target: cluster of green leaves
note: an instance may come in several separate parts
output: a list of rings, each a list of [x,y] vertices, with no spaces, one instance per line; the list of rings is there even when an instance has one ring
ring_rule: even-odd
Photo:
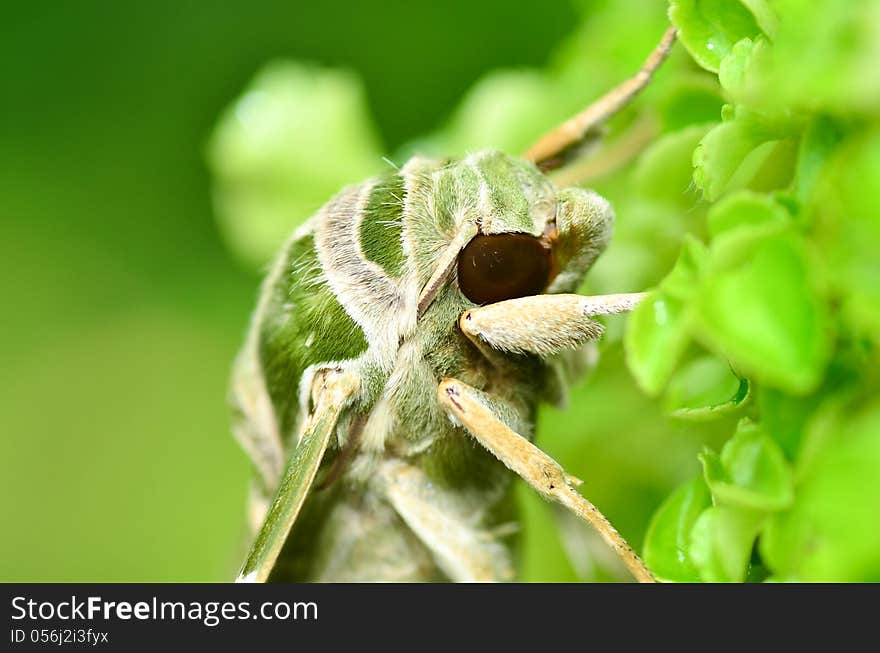
[[[880,79],[871,68],[880,60],[880,10],[874,3],[794,0],[679,0],[651,5],[635,0],[584,2],[582,21],[544,69],[494,70],[476,83],[441,128],[406,144],[390,157],[399,164],[412,153],[455,155],[489,146],[513,153],[636,70],[671,18],[682,42],[636,103],[611,121],[605,143],[583,167],[591,185],[613,202],[618,218],[614,241],[591,272],[584,293],[653,290],[628,321],[610,318],[599,367],[587,383],[573,388],[568,411],[543,410],[538,429],[541,444],[587,483],[587,492],[632,542],[649,522],[643,554],[659,578],[672,581],[815,580],[880,580],[880,542],[875,535],[880,506],[880,380],[877,349],[880,330],[880,122]],[[288,62],[268,68],[221,120],[210,150],[221,222],[233,250],[252,263],[266,262],[287,234],[340,187],[382,169],[381,150],[356,76]],[[545,535],[552,522],[524,495],[526,521],[524,579],[609,578],[615,574],[561,524],[562,541]],[[563,550],[572,554],[571,566],[557,564]]]
[[[664,579],[679,581],[807,580],[880,580],[880,547],[875,528],[880,509],[880,403],[877,399],[878,335],[880,331],[880,204],[876,196],[880,174],[877,76],[869,70],[878,59],[879,12],[875,3],[728,1],[707,2],[673,1],[670,16],[687,50],[699,65],[717,75],[724,100],[720,123],[711,126],[693,150],[693,180],[707,208],[699,237],[686,236],[677,263],[634,314],[625,338],[628,366],[647,393],[664,395],[667,406],[683,419],[714,419],[719,412],[732,412],[742,418],[719,454],[708,449],[700,456],[704,474],[677,489],[654,515],[645,546],[646,562]],[[662,158],[653,174],[662,175]]]

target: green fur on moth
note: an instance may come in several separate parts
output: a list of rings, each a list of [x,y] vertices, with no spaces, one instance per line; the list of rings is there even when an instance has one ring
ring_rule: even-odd
[[[365,258],[379,265],[388,276],[398,280],[404,272],[404,255],[401,235],[404,191],[404,179],[400,174],[389,173],[378,181],[372,189],[364,211],[360,214],[359,237],[361,249]]]
[[[536,171],[533,165],[521,159],[509,157],[497,152],[493,152],[479,158],[476,167],[480,176],[484,181],[483,187],[487,202],[479,206],[483,214],[480,230],[486,234],[513,233],[526,233],[540,237],[548,223],[556,218],[555,189],[546,177]]]
[[[288,243],[263,286],[246,345],[238,359],[233,385],[238,437],[256,463],[263,502],[270,500],[281,468],[309,411],[310,376],[324,363],[354,371],[361,379],[360,394],[339,427],[323,462],[323,477],[333,479],[328,490],[313,490],[292,530],[275,575],[290,580],[436,579],[451,574],[449,557],[439,558],[403,508],[389,510],[390,496],[400,498],[398,485],[389,495],[390,471],[403,465],[417,471],[406,477],[421,477],[443,518],[473,532],[475,541],[496,542],[490,533],[512,519],[509,471],[448,418],[435,398],[439,381],[451,376],[484,392],[494,411],[516,431],[530,438],[538,400],[561,400],[574,353],[545,358],[531,355],[507,355],[490,361],[459,331],[458,318],[474,305],[459,289],[453,262],[474,233],[552,235],[556,275],[547,292],[571,292],[609,240],[613,216],[607,202],[594,193],[578,188],[557,189],[532,163],[489,150],[459,160],[414,158],[399,170],[339,191]],[[503,540],[499,555],[510,556],[511,541]]]

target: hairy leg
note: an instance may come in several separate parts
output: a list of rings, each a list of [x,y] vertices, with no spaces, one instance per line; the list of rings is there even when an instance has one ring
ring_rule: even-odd
[[[464,426],[480,444],[521,477],[545,498],[558,503],[595,528],[620,558],[639,582],[655,582],[652,574],[630,546],[598,509],[575,490],[580,481],[568,475],[558,463],[525,438],[513,431],[500,420],[483,400],[480,392],[455,379],[446,379],[438,386],[438,400],[454,420]]]
[[[304,426],[303,433],[291,456],[279,487],[236,582],[265,582],[268,577],[309,492],[320,464],[343,410],[359,390],[360,382],[357,375],[349,371],[330,369],[323,369],[316,372],[312,384],[312,397],[314,408]]]
[[[446,490],[431,481],[422,469],[400,461],[389,460],[381,467],[377,476],[382,479],[383,493],[402,519],[431,552],[438,566],[454,582],[490,582],[509,581],[513,579],[513,567],[509,551],[494,534],[480,526],[481,504],[478,496],[471,500],[465,494]]]

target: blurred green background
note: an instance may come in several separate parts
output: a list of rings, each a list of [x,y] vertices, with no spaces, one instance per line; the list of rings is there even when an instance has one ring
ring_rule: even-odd
[[[9,8],[0,31],[0,210],[5,226],[0,244],[4,317],[0,327],[0,517],[4,526],[0,580],[228,580],[244,553],[244,511],[250,465],[230,436],[225,395],[232,359],[243,337],[263,268],[280,240],[338,189],[418,152],[456,155],[490,146],[513,153],[636,70],[672,18],[681,40],[649,89],[608,125],[607,140],[591,160],[573,167],[617,208],[616,237],[581,289],[586,293],[653,291],[629,318],[609,318],[597,369],[573,387],[568,410],[541,409],[537,442],[585,482],[583,489],[665,580],[880,580],[880,399],[880,76],[880,6],[871,1],[727,0],[406,3],[388,0],[345,6],[279,2],[32,5]],[[562,581],[627,578],[601,541],[519,486],[523,519],[522,580]]]

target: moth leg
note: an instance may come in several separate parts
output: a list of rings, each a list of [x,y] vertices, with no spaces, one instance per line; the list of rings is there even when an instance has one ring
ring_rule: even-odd
[[[265,582],[269,575],[309,492],[328,444],[343,411],[359,390],[360,380],[356,374],[347,370],[325,368],[317,371],[313,379],[311,389],[313,408],[304,426],[302,434],[291,455],[277,491],[262,525],[259,530],[236,582]]]
[[[595,528],[639,582],[655,582],[653,575],[630,546],[598,509],[574,488],[581,483],[566,473],[558,463],[525,438],[511,430],[489,409],[477,390],[455,379],[444,379],[438,387],[438,400],[451,417],[466,428],[476,440],[509,468],[520,476],[545,498],[558,503]]]
[[[539,139],[523,156],[545,171],[559,166],[561,155],[568,149],[577,144],[626,105],[642,90],[649,84],[653,75],[668,55],[676,37],[676,29],[670,27],[636,74],[603,96],[592,104]]]
[[[481,514],[479,496],[470,501],[467,496],[446,490],[431,481],[422,470],[401,461],[389,461],[380,470],[384,494],[397,513],[429,550],[440,568],[453,582],[496,582],[513,580],[513,568],[508,551],[493,535],[478,524]]]
[[[645,293],[629,293],[593,296],[583,296],[575,294],[556,294],[531,296],[507,300],[468,310],[460,316],[459,324],[463,333],[492,361],[494,351],[518,354],[536,354],[544,357],[553,355],[565,350],[573,350],[590,341],[598,340],[602,333],[602,326],[589,318],[595,316],[613,314],[629,311],[644,297]]]

